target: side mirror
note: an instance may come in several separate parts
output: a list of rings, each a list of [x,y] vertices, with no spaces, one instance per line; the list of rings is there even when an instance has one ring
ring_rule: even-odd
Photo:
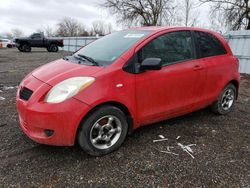
[[[141,63],[140,68],[142,70],[160,70],[162,67],[162,63],[160,58],[147,58]]]

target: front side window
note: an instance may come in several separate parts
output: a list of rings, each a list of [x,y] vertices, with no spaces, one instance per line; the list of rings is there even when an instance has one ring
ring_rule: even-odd
[[[211,34],[203,32],[196,31],[194,32],[195,34],[198,45],[197,47],[198,47],[200,52],[200,56],[201,58],[213,56],[225,54],[227,53],[225,49],[221,43],[216,37]]]
[[[139,62],[142,62],[144,59],[149,58],[161,58],[163,66],[164,65],[166,65],[171,64],[177,62],[193,59],[194,55],[193,50],[193,46],[192,39],[190,31],[176,31],[178,32],[173,32],[167,33],[157,38],[150,42],[141,49],[138,54]]]

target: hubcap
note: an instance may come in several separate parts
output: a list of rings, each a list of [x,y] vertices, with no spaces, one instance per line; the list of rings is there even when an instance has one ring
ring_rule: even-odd
[[[231,107],[234,101],[234,91],[231,89],[229,89],[225,91],[222,97],[221,105],[224,110],[229,110]]]
[[[90,138],[91,142],[95,148],[100,149],[107,149],[114,145],[119,139],[121,135],[122,125],[121,126],[121,121],[115,116],[111,115],[107,115],[107,116],[102,117],[94,123],[94,124],[91,129],[90,134]]]

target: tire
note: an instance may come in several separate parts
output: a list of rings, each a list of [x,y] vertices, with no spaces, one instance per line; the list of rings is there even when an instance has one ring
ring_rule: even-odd
[[[8,48],[12,48],[12,45],[8,44],[7,47]]]
[[[23,52],[23,49],[21,45],[18,47],[18,50],[21,52]]]
[[[31,52],[31,48],[30,45],[26,44],[23,44],[22,46],[23,52]]]
[[[86,118],[81,124],[78,132],[77,139],[78,143],[83,150],[87,153],[93,156],[102,156],[110,153],[116,150],[121,146],[125,139],[127,134],[128,129],[128,125],[125,114],[119,109],[113,106],[103,106],[96,109],[86,117]]]
[[[50,52],[58,52],[58,46],[55,44],[51,44],[48,48],[47,46],[47,51]]]
[[[232,84],[228,84],[223,90],[220,95],[217,101],[214,102],[210,107],[211,111],[215,113],[216,114],[220,115],[224,115],[232,111],[233,109],[237,94],[237,92],[236,87]]]

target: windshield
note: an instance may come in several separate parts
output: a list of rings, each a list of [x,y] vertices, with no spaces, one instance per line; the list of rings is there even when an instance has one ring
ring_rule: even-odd
[[[92,58],[93,59],[102,65],[108,65],[112,63],[133,45],[138,41],[150,33],[152,31],[138,30],[125,30],[127,31],[123,31],[115,32],[113,33],[103,37],[89,44],[75,53],[77,55],[81,55]]]

